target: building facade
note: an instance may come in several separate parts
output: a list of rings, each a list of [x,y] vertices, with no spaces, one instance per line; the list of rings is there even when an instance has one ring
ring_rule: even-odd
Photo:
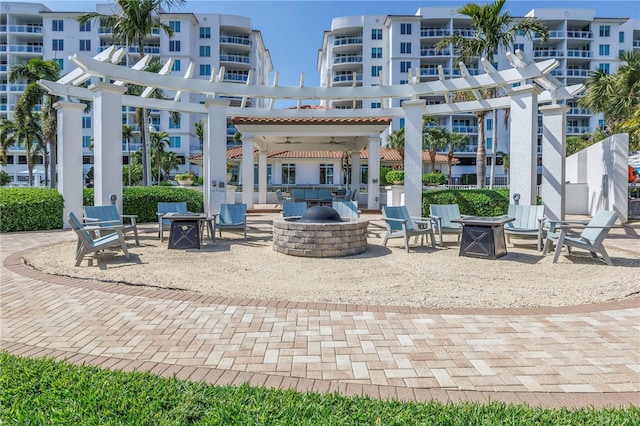
[[[412,79],[423,82],[462,76],[461,71],[456,64],[456,53],[452,45],[441,50],[436,47],[443,38],[453,34],[471,38],[475,33],[469,18],[459,14],[451,7],[425,7],[418,10],[415,15],[348,16],[333,19],[331,29],[324,34],[322,46],[318,51],[317,69],[322,87],[388,85],[409,84]],[[556,59],[560,65],[551,73],[565,86],[584,83],[590,70],[600,69],[613,74],[617,70],[620,51],[640,50],[640,21],[626,18],[613,18],[597,17],[595,11],[586,9],[534,9],[525,15],[541,19],[549,30],[549,38],[544,44],[536,34],[532,39],[520,35],[512,47],[512,53],[519,49],[529,61]],[[457,183],[465,183],[476,175],[475,157],[478,145],[478,120],[471,113],[438,117],[440,124],[452,132],[457,132],[468,136],[469,143],[454,153],[460,161],[452,173]],[[493,151],[509,153],[509,129],[505,124],[505,111],[498,111],[496,118],[489,112],[484,119],[488,167],[487,176],[490,175],[490,162]],[[567,136],[583,135],[606,125],[603,118],[577,106],[577,98],[567,103]],[[325,101],[323,106],[338,108],[368,108],[399,107],[402,99],[364,101]],[[499,70],[511,68],[505,51],[494,53],[494,67]],[[502,158],[498,156],[495,169],[496,183],[507,183],[507,178],[502,165]],[[484,73],[480,57],[465,66],[470,76]],[[427,106],[446,102],[443,96],[426,97]],[[388,132],[402,128],[405,123],[395,118]],[[539,115],[539,145],[542,133],[542,116]],[[493,131],[495,127],[497,136],[494,141]]]
[[[192,79],[208,79],[220,77],[223,81],[241,84],[266,84],[273,67],[268,49],[264,45],[260,31],[254,30],[250,18],[230,15],[182,13],[162,13],[159,19],[173,29],[173,35],[170,39],[162,30],[155,32],[145,40],[144,53],[152,55],[152,59],[165,62],[170,58],[174,60],[169,73],[176,76],[191,74]],[[8,73],[12,65],[25,63],[32,58],[54,59],[59,62],[62,76],[74,69],[75,65],[68,58],[73,55],[93,57],[116,43],[113,39],[111,29],[94,22],[81,25],[76,21],[79,12],[56,12],[41,4],[10,2],[3,2],[0,19],[0,118],[10,118],[26,82],[8,83]],[[189,157],[202,153],[202,144],[196,133],[195,124],[204,117],[194,114],[182,113],[177,121],[172,120],[169,112],[150,110],[150,122],[157,131],[166,131],[169,135],[169,150],[176,153],[181,166],[173,173],[181,173],[194,168],[188,161]],[[14,185],[28,185],[26,154],[21,147],[11,147],[4,170],[12,177]],[[92,142],[92,112],[83,114],[83,159],[85,174],[93,164]],[[129,164],[129,158],[142,146],[138,130],[137,137],[122,143],[123,164]],[[128,66],[135,64],[141,57],[138,47],[129,47],[122,64]],[[137,130],[134,108],[123,107],[122,124],[128,124]],[[205,103],[205,95],[182,93],[181,102]],[[35,167],[37,186],[44,177],[42,156]],[[103,15],[113,14],[112,5],[98,4],[95,11]],[[267,107],[265,100],[246,99],[246,106]],[[232,146],[235,129],[229,121],[227,129],[228,141]],[[229,98],[230,105],[240,106],[242,98]],[[176,93],[163,93],[167,97],[173,99]]]

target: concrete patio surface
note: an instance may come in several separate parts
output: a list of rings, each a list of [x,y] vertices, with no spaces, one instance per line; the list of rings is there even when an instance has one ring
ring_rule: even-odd
[[[640,297],[588,305],[554,308],[482,309],[445,309],[291,302],[284,300],[234,299],[46,275],[25,266],[20,256],[35,248],[76,238],[71,230],[3,234],[1,238],[0,348],[16,355],[35,357],[49,356],[71,362],[127,371],[137,370],[219,385],[248,383],[252,385],[303,391],[326,392],[420,401],[502,401],[548,407],[568,407],[640,405]],[[640,251],[640,222],[616,227],[604,245],[637,256]],[[155,232],[151,224],[143,226],[147,232]]]

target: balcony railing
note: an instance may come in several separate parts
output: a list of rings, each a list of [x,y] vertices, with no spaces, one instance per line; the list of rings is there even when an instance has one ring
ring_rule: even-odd
[[[464,153],[477,152],[478,146],[476,145],[466,145],[466,146],[459,148],[456,149],[456,152]]]
[[[637,47],[640,48],[640,40],[633,40],[633,47]]]
[[[447,49],[441,49],[443,50],[432,48],[421,48],[420,53],[421,56],[449,56],[451,52]]]
[[[564,72],[565,71],[556,69],[551,71],[550,74],[554,76],[563,76]]]
[[[575,49],[571,49],[567,50],[566,57],[585,58],[590,58],[592,57],[592,53],[591,51]]]
[[[360,63],[364,60],[363,59],[362,55],[340,55],[335,57],[333,62],[334,64],[355,63]]]
[[[9,51],[11,52],[22,53],[42,53],[43,51],[43,46],[41,45],[10,45],[9,47]],[[1,49],[0,49],[1,52],[3,50]]]
[[[478,128],[477,126],[459,125],[452,125],[452,132],[463,133],[463,134],[476,133],[478,132]]]
[[[570,134],[580,134],[591,133],[592,129],[588,126],[567,126],[567,133]]]
[[[348,45],[357,44],[362,44],[364,38],[360,37],[342,37],[340,38],[336,38],[333,43],[334,45],[335,46]]]
[[[480,73],[480,69],[478,68],[474,68],[468,67],[467,70],[470,76],[471,75],[479,75]],[[453,74],[454,76],[458,76],[461,75],[461,71],[459,69],[455,68],[453,70]]]
[[[454,28],[453,31],[453,35],[455,35],[463,37],[474,37],[476,34],[476,30],[464,28]]]
[[[190,152],[193,153],[202,152],[203,150],[203,148],[201,144],[190,144]]]
[[[8,65],[4,64],[1,64],[0,67],[0,72],[7,72],[8,70]]]
[[[221,54],[220,57],[220,61],[225,62],[232,62],[237,63],[250,64],[250,57],[246,55],[228,54]]]
[[[571,107],[567,113],[567,114],[574,115],[591,115],[591,112],[587,109],[575,107]]]
[[[127,144],[128,143],[124,142],[122,144],[122,151],[125,152],[129,152],[133,153],[141,149],[142,148],[142,144],[140,143],[131,143],[129,144],[129,148],[127,148]]]
[[[332,80],[334,83],[337,82],[352,82],[353,80],[353,73],[348,73],[350,74],[344,74],[334,75]],[[362,81],[363,76],[362,73],[356,73],[356,81]]]
[[[565,35],[564,31],[549,31],[548,39],[564,38],[566,36]],[[541,38],[540,33],[536,32],[534,33],[534,37],[535,39],[539,39]]]
[[[569,77],[587,77],[588,75],[589,70],[587,69],[567,69],[565,74]]]
[[[251,46],[251,42],[250,38],[246,37],[234,36],[229,36],[221,35],[220,40],[221,43],[230,44],[237,44],[245,46]]]
[[[433,29],[429,29],[425,28],[426,29],[421,29],[421,37],[443,37],[447,36],[451,34],[451,31],[448,29],[441,29],[437,28]]]
[[[9,32],[20,33],[24,33],[41,34],[43,29],[42,25],[9,25]],[[6,26],[4,26],[4,31],[0,26],[0,32],[6,32]]]
[[[549,57],[560,57],[564,56],[564,52],[561,50],[551,50],[541,49],[537,49],[535,50],[534,51],[534,57],[538,58]]]
[[[567,33],[567,38],[593,39],[593,33],[590,31],[569,30],[568,29]]]
[[[27,84],[0,84],[0,91],[17,92],[24,92],[27,86]]]
[[[420,71],[420,76],[438,76],[438,69],[436,68],[421,68]],[[443,74],[446,75],[450,75],[452,71],[448,68],[443,68]]]
[[[224,75],[224,81],[233,81],[246,82],[248,79],[248,75],[244,74],[226,73]]]

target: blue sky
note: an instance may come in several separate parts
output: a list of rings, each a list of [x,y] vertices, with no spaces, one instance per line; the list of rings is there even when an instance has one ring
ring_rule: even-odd
[[[301,72],[305,74],[305,86],[315,86],[319,85],[319,77],[316,71],[317,53],[322,44],[323,32],[330,29],[332,18],[343,16],[366,15],[414,15],[420,7],[441,6],[459,7],[471,1],[450,1],[434,0],[412,1],[378,1],[374,0],[338,1],[301,0],[281,1],[266,0],[256,1],[243,0],[227,1],[209,0],[205,1],[187,0],[186,5],[181,11],[228,14],[251,17],[254,28],[261,31],[265,44],[270,51],[275,71],[279,71],[279,84],[283,86],[298,86]],[[597,16],[610,17],[628,17],[640,20],[640,0],[579,0],[567,1],[545,0],[508,0],[506,6],[513,16],[522,16],[532,9],[539,8],[579,8],[594,9]],[[95,11],[95,3],[112,3],[108,1],[87,1],[45,0],[38,1],[57,11]],[[475,4],[487,1],[475,0]]]

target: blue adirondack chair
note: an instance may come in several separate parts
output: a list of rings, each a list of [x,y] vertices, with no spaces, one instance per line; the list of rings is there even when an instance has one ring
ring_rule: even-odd
[[[276,193],[277,200],[275,206],[276,208],[278,205],[282,205],[283,201],[287,201],[291,200],[291,197],[287,197],[282,193],[281,189],[276,189],[275,193]]]
[[[109,248],[116,247],[120,247],[124,253],[126,259],[131,259],[125,242],[123,229],[123,225],[97,226],[83,225],[73,212],[69,212],[68,216],[68,220],[72,228],[77,235],[78,239],[76,251],[76,261],[75,266],[79,266],[86,254],[92,253]],[[114,231],[106,235],[97,237],[95,232],[101,232],[106,230]]]
[[[220,213],[215,215],[213,222],[213,227],[214,239],[215,237],[215,231],[217,227],[221,238],[221,233],[222,229],[240,229],[244,231],[244,239],[247,239],[246,233],[247,225],[247,204],[228,204],[224,203],[220,205]]]
[[[136,245],[139,245],[139,239],[136,220],[137,215],[120,215],[117,210],[116,206],[112,205],[107,205],[103,206],[84,206],[84,220],[89,224],[103,227],[106,229],[100,235],[104,235],[107,227],[111,225],[122,225],[124,234],[130,231],[133,231],[136,243]],[[128,219],[129,223],[125,224],[125,219]],[[112,233],[112,231],[108,231],[107,232]]]
[[[511,237],[530,238],[537,238],[537,251],[542,250],[542,244],[544,217],[544,206],[540,205],[521,205],[509,204],[507,216],[516,220],[505,224],[504,229],[506,239],[508,243],[511,243]]]
[[[332,202],[332,208],[338,212],[342,218],[359,218],[361,213],[356,202],[349,200],[350,201],[342,200],[336,200]]]
[[[425,236],[431,236],[431,247],[435,249],[435,240],[433,231],[432,218],[411,218],[405,206],[383,206],[383,219],[385,222],[387,230],[383,240],[383,246],[385,246],[388,240],[394,238],[403,238],[406,252],[409,253],[409,238],[416,235],[416,241],[421,236],[421,245],[424,245],[424,240]]]
[[[283,201],[282,205],[282,209],[283,217],[290,220],[299,219],[304,213],[308,207],[306,202]]]
[[[158,202],[157,212],[159,228],[159,236],[162,243],[163,239],[163,231],[166,229],[170,229],[171,223],[170,219],[163,219],[163,215],[170,213],[188,213],[187,208],[186,202]]]
[[[603,241],[607,236],[618,217],[616,212],[605,210],[598,210],[591,220],[588,223],[576,221],[551,221],[544,246],[543,255],[546,255],[551,246],[556,242],[556,246],[553,263],[557,263],[563,245],[567,247],[567,254],[571,255],[571,248],[577,248],[589,251],[593,258],[598,259],[597,254],[600,254],[607,265],[612,266],[613,264],[606,251],[603,245]],[[581,228],[583,232],[577,237],[567,236],[568,230]]]
[[[460,213],[459,206],[456,204],[444,204],[446,205],[430,204],[430,217],[434,220],[435,230],[439,235],[440,246],[443,246],[443,234],[447,233],[452,234],[457,234],[457,240],[459,241],[462,230],[462,224],[451,222],[452,219],[459,219],[463,216]]]

